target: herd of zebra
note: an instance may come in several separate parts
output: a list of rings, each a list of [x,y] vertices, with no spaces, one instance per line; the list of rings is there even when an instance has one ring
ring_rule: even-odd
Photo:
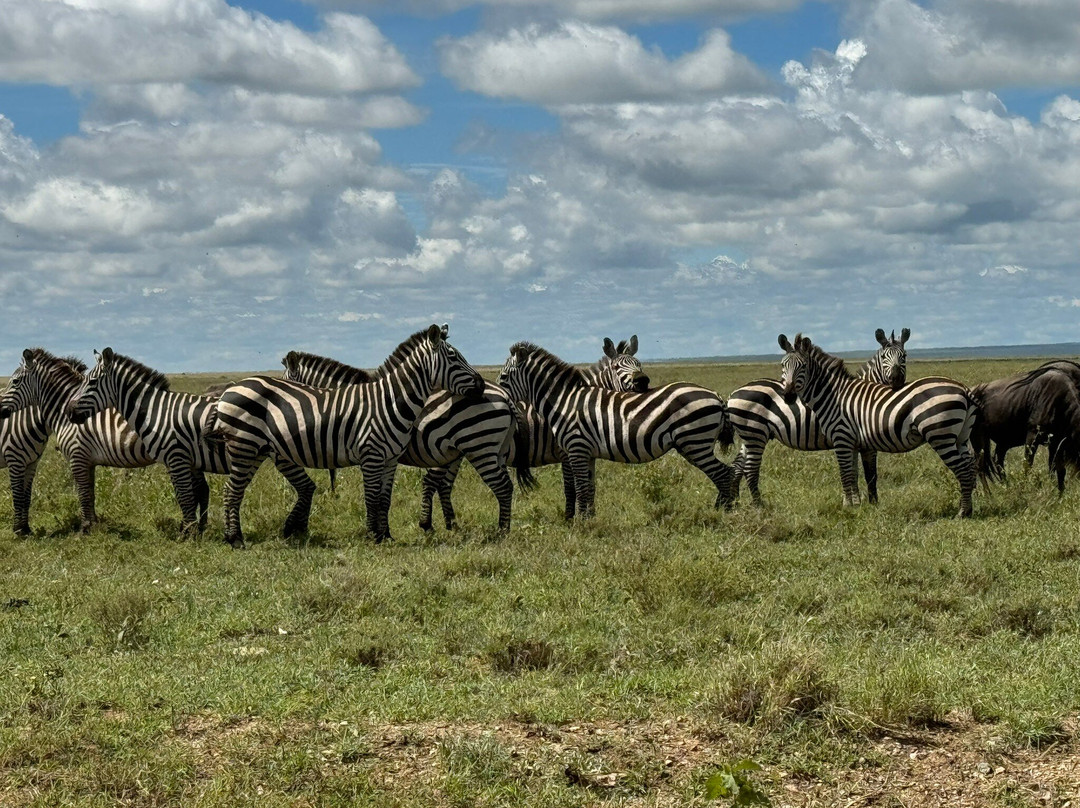
[[[185,534],[205,530],[210,500],[205,473],[228,474],[225,492],[225,541],[244,546],[239,510],[246,489],[261,462],[269,457],[297,494],[284,526],[285,537],[306,532],[316,486],[305,469],[335,469],[356,465],[362,469],[368,534],[377,542],[389,538],[390,495],[399,463],[424,469],[420,527],[430,531],[436,494],[448,529],[456,526],[451,491],[463,459],[470,462],[498,501],[498,529],[509,530],[513,489],[508,467],[524,488],[536,485],[531,469],[556,462],[562,466],[567,519],[594,514],[596,459],[643,464],[674,450],[707,476],[716,488],[715,507],[731,507],[744,478],[755,503],[760,505],[759,474],[765,447],[773,440],[798,450],[833,450],[838,460],[845,506],[860,502],[855,454],[861,457],[869,502],[877,502],[876,452],[905,452],[928,443],[956,478],[960,488],[960,516],[970,516],[976,477],[1002,477],[1004,452],[1023,443],[1029,465],[1037,446],[1047,443],[1061,490],[1067,466],[1076,467],[1080,444],[1080,364],[1057,359],[1031,371],[971,388],[941,376],[906,381],[906,343],[911,332],[874,334],[880,347],[857,375],[805,337],[780,335],[781,378],[752,381],[726,399],[699,385],[679,382],[653,388],[637,356],[637,336],[617,344],[605,338],[603,358],[582,370],[528,341],[514,344],[496,383],[487,382],[447,340],[448,327],[433,325],[408,337],[379,368],[370,373],[326,357],[291,350],[283,359],[284,377],[254,376],[200,395],[172,391],[165,375],[106,347],[89,370],[78,358],[55,356],[41,348],[26,349],[0,398],[0,455],[10,474],[15,533],[28,535],[31,491],[38,462],[51,433],[72,469],[84,532],[96,521],[94,486],[95,466],[137,468],[163,462],[173,484]],[[732,466],[720,461],[713,447],[730,445],[737,436],[741,444]]]

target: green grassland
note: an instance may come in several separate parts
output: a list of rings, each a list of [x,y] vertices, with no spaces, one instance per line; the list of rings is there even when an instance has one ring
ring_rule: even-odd
[[[212,518],[204,539],[178,541],[179,513],[164,471],[98,469],[97,503],[104,524],[80,536],[75,495],[65,463],[51,446],[41,462],[31,514],[32,538],[14,538],[6,485],[0,496],[0,805],[310,805],[525,806],[702,804],[705,780],[717,765],[748,757],[767,765],[760,779],[781,805],[785,778],[827,782],[849,769],[879,765],[877,739],[960,723],[990,728],[998,751],[1067,747],[1080,704],[1080,486],[1073,480],[1060,498],[1045,469],[1045,452],[1026,475],[1014,451],[1008,484],[977,493],[973,520],[959,521],[956,482],[929,448],[879,459],[881,505],[842,509],[836,461],[830,453],[799,453],[771,444],[760,483],[766,506],[755,510],[746,491],[732,512],[714,511],[711,483],[676,455],[639,467],[598,464],[596,519],[564,524],[559,468],[540,469],[537,491],[516,496],[511,534],[497,535],[495,499],[469,468],[455,490],[460,530],[419,531],[420,472],[400,468],[390,517],[395,542],[377,546],[365,537],[360,470],[345,470],[333,495],[322,471],[308,538],[297,544],[278,537],[292,491],[267,463],[243,502],[248,551],[233,551],[221,541],[221,478],[212,480]],[[689,379],[725,394],[748,380],[778,374],[777,364],[649,365],[653,384]],[[910,362],[908,376],[946,375],[971,384],[1038,364],[1038,360]],[[226,377],[176,376],[174,387],[194,391]],[[984,804],[1027,805],[1024,795],[1002,788]]]

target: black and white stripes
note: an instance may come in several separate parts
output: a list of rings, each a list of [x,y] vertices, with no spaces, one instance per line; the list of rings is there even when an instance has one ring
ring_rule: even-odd
[[[768,441],[775,440],[793,449],[808,451],[830,450],[834,448],[823,431],[812,410],[800,399],[788,403],[782,395],[780,382],[772,379],[759,379],[746,384],[733,392],[727,402],[728,417],[741,445],[733,467],[736,498],[740,481],[745,478],[755,504],[761,504],[759,481],[761,463]],[[909,328],[902,329],[900,340],[895,339],[895,332],[888,338],[880,327],[875,334],[880,347],[859,372],[859,377],[886,386],[897,388],[906,382],[906,342],[910,335]],[[860,453],[867,485],[868,499],[871,503],[877,502],[877,476],[876,451],[864,448]]]
[[[377,540],[390,539],[388,520],[392,487],[398,462],[419,415],[432,392],[441,388],[462,396],[478,396],[484,391],[484,380],[445,339],[446,328],[433,325],[404,341],[375,373],[374,381],[332,389],[314,388],[293,382],[261,376],[245,379],[225,391],[218,402],[213,432],[225,440],[230,471],[225,500],[226,539],[235,545],[243,542],[239,516],[239,506],[260,458],[268,454],[305,467],[332,468],[359,465],[363,471],[368,532]]]
[[[796,396],[814,412],[823,433],[836,451],[840,465],[844,504],[858,504],[859,498],[853,454],[863,448],[887,452],[907,452],[927,442],[956,477],[960,486],[960,516],[970,516],[972,512],[971,496],[975,484],[976,470],[970,438],[977,414],[977,407],[966,387],[950,378],[928,377],[911,382],[896,390],[850,375],[840,358],[828,354],[799,334],[793,344],[782,333],[777,340],[783,350],[781,389],[786,400],[793,401]]]
[[[531,343],[515,343],[498,379],[516,398],[533,404],[551,428],[559,450],[573,470],[578,515],[588,517],[594,513],[594,468],[596,458],[628,463],[649,462],[674,449],[709,477],[718,490],[716,505],[730,503],[731,469],[714,456],[713,446],[724,424],[724,402],[713,392],[692,384],[674,383],[643,393],[618,393],[590,386],[581,371]]]

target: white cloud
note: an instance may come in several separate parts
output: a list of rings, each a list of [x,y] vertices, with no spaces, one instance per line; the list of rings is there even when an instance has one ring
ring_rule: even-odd
[[[707,33],[699,49],[671,61],[657,50],[647,50],[639,40],[619,28],[569,21],[550,27],[533,24],[499,34],[481,33],[442,42],[442,71],[463,88],[499,98],[517,98],[542,104],[605,103],[624,101],[674,99],[709,94],[755,91],[768,87],[767,79],[744,57],[732,51],[728,34],[718,28]]]
[[[703,15],[724,15],[734,17],[755,13],[766,13],[790,10],[800,5],[805,0],[664,0],[660,3],[655,0],[313,0],[317,3],[334,8],[348,8],[360,10],[377,10],[389,7],[396,11],[407,9],[426,14],[441,12],[447,13],[474,6],[489,5],[502,11],[517,10],[523,13],[545,13],[559,16],[592,19],[660,20]]]
[[[314,95],[395,90],[415,85],[418,80],[401,55],[368,19],[341,14],[327,14],[320,29],[311,33],[229,5],[222,0],[162,0],[158,2],[81,2],[77,0],[7,0],[0,21],[0,68],[6,80],[78,86],[105,83],[159,83],[199,81]]]
[[[861,72],[863,80],[873,86],[888,86],[915,93],[944,93],[964,90],[1043,85],[1074,85],[1080,82],[1080,5],[1073,0],[933,0],[922,5],[911,0],[877,0],[871,3],[853,4],[852,11],[869,47],[869,56]]]

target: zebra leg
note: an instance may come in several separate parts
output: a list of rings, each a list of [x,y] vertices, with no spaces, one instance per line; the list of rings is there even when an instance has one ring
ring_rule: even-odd
[[[733,469],[733,500],[738,498],[739,490],[739,476],[745,477],[748,489],[751,493],[753,504],[758,507],[762,507],[763,503],[759,488],[760,469],[766,444],[754,442],[749,443],[745,441],[735,462],[739,465],[738,469]]]
[[[574,519],[576,512],[576,487],[573,468],[567,460],[561,463],[564,490],[565,504],[564,518],[568,521]]]
[[[850,447],[834,447],[840,472],[844,506],[854,506],[860,504],[860,498],[857,479],[857,468],[854,460],[855,450]]]
[[[234,548],[241,549],[245,547],[240,520],[240,508],[244,494],[262,460],[256,455],[240,452],[232,442],[226,444],[229,470],[229,475],[224,494],[224,540]]]
[[[877,481],[877,451],[870,449],[863,449],[860,451],[863,469],[867,487],[867,499],[870,504],[878,504]]]
[[[577,513],[582,519],[595,516],[595,459],[590,456],[580,455],[571,457],[569,461],[573,474],[573,480],[575,488]]]
[[[509,532],[510,526],[512,509],[513,485],[504,461],[495,452],[478,456],[472,456],[468,458],[484,482],[491,490],[497,501],[499,510],[498,525],[498,530],[504,533]]]
[[[69,459],[73,480],[75,484],[80,508],[80,529],[81,533],[87,533],[97,520],[95,509],[95,466],[80,452],[72,455]]]
[[[30,466],[26,466],[20,460],[12,459],[8,461],[8,467],[13,504],[13,530],[15,534],[25,536],[31,533],[28,517],[30,504],[33,475],[36,468],[36,462]]]
[[[379,528],[384,539],[392,541],[389,525],[389,514],[392,498],[392,490],[398,464],[397,458],[392,458],[385,463],[381,474],[379,501],[380,505],[379,514]]]
[[[195,476],[201,472],[194,471],[189,459],[184,457],[182,453],[175,453],[166,460],[165,464],[172,482],[176,498],[182,514],[181,534],[186,537],[197,533],[199,520],[197,506],[197,497]]]
[[[446,473],[435,480],[438,493],[445,526],[447,530],[453,530],[457,528],[456,517],[451,498],[453,484],[460,470],[462,460],[460,455],[445,468]]]
[[[202,535],[207,525],[210,489],[204,473],[200,471],[193,471],[192,478],[194,491],[198,513],[198,533]]]
[[[316,486],[314,482],[302,467],[283,457],[275,457],[274,462],[275,466],[293,487],[297,496],[294,506],[288,515],[283,526],[282,534],[284,538],[305,534],[308,530],[311,508]]]
[[[960,518],[972,517],[972,495],[976,481],[975,459],[966,446],[958,445],[956,434],[944,433],[926,437],[927,441],[956,478],[960,486]]]
[[[732,479],[733,473],[731,467],[719,460],[714,453],[712,442],[706,443],[699,442],[690,444],[682,444],[676,443],[675,448],[685,459],[708,476],[719,492],[714,503],[714,509],[723,506],[725,510],[730,510],[733,502],[732,493]]]

